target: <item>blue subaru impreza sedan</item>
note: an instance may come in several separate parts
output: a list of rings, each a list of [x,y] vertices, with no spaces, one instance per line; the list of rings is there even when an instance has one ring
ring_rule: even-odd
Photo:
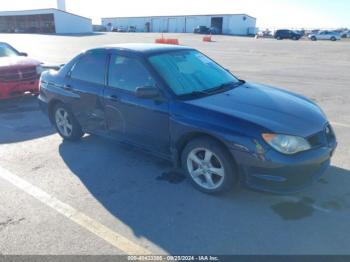
[[[86,133],[95,134],[116,139],[121,142],[133,145],[164,158],[173,161],[176,166],[182,167],[196,188],[207,193],[218,193],[229,190],[237,183],[244,184],[256,189],[279,193],[285,193],[297,191],[317,180],[329,167],[331,157],[337,144],[334,132],[322,110],[312,101],[302,96],[280,89],[258,84],[248,83],[237,78],[231,73],[197,50],[188,47],[151,44],[122,44],[88,50],[78,55],[58,71],[50,71],[43,74],[40,81],[39,103],[64,140],[78,140]]]

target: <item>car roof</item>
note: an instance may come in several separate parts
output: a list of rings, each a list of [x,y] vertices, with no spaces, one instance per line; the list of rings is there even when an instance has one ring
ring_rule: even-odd
[[[146,43],[125,43],[121,44],[116,44],[104,46],[98,48],[90,49],[89,51],[95,50],[108,49],[123,50],[131,52],[146,54],[153,54],[172,51],[183,50],[187,50],[194,49],[189,47],[177,45],[160,44]]]

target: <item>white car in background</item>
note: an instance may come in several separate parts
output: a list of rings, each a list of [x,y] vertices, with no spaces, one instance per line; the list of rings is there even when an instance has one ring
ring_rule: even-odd
[[[321,31],[319,32],[314,34],[310,34],[308,37],[309,39],[313,41],[322,40],[329,40],[334,41],[341,40],[341,38],[340,34],[335,32],[329,31]]]
[[[344,31],[341,36],[344,38],[350,38],[350,30],[348,31]]]

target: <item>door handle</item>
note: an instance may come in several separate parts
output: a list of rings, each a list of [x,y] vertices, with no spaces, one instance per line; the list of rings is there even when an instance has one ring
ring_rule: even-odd
[[[120,101],[120,98],[116,95],[110,95],[108,98],[113,101]]]
[[[65,85],[64,84],[63,89],[69,91],[73,90],[72,86],[68,84],[69,85]]]

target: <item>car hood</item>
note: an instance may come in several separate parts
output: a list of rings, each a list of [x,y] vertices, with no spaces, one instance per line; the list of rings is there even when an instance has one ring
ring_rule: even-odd
[[[306,137],[322,130],[327,122],[325,115],[317,105],[305,97],[282,90],[268,86],[250,83],[246,83],[227,92],[185,102],[194,106],[203,108],[247,121],[261,126],[273,132],[301,136]]]
[[[19,56],[15,56],[13,57],[0,57],[0,67],[1,69],[17,67],[22,67],[35,66],[40,64],[40,62],[34,59],[33,59],[26,57]]]

